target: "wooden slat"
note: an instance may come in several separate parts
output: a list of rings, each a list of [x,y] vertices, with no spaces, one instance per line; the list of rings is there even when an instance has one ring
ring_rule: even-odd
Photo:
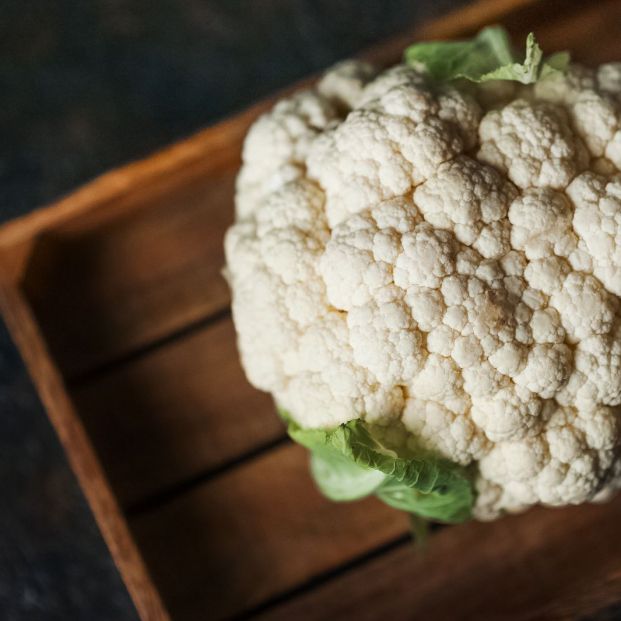
[[[493,619],[513,620],[536,619],[580,619],[621,600],[621,537],[618,532],[621,519],[621,497],[608,505],[591,505],[553,510],[540,508],[492,523],[472,523],[444,529],[433,536],[423,557],[417,554],[408,546],[404,546],[285,604],[266,612],[259,618],[271,621],[341,619],[373,620],[380,619],[431,619],[438,621]]]
[[[114,219],[103,226],[84,226],[77,230],[76,223],[43,236],[35,247],[25,276],[24,287],[45,333],[54,356],[66,376],[76,376],[107,360],[137,348],[223,309],[229,302],[228,288],[220,273],[224,262],[222,243],[224,231],[232,219],[231,197],[234,174],[228,171],[205,177],[200,175],[166,189],[147,199],[143,209],[131,210],[127,216]],[[146,200],[133,194],[131,201]]]
[[[508,24],[510,30],[518,40],[524,38],[528,32],[534,31],[544,50],[569,50],[573,60],[592,65],[621,59],[621,3],[617,0],[601,0],[597,2],[585,2],[581,0],[548,0],[544,2],[531,5],[509,17]]]
[[[332,503],[318,494],[309,478],[306,451],[299,446],[290,444],[273,451],[207,484],[169,505],[151,513],[131,520],[130,524],[165,602],[175,613],[175,620],[219,619],[240,612],[301,583],[352,558],[407,532],[407,520],[403,514],[392,510],[373,499],[351,504]]]
[[[215,468],[244,453],[284,435],[284,429],[275,412],[271,398],[251,387],[243,374],[236,351],[234,331],[231,320],[227,319],[156,350],[148,356],[121,367],[72,392],[72,396],[121,503],[125,507],[140,503],[147,497],[207,470]]]

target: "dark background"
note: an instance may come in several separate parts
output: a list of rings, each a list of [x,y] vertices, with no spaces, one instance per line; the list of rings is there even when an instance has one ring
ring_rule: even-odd
[[[0,0],[0,222],[21,215],[67,192],[105,170],[143,156],[249,104],[264,95],[410,25],[465,2],[461,0]],[[122,621],[137,618],[133,608],[4,325],[0,323],[0,620]]]

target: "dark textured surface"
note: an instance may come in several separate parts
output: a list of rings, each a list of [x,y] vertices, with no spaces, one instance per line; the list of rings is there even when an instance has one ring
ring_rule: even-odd
[[[0,158],[0,221],[8,220],[59,196],[109,168],[140,157],[250,103],[265,94],[403,28],[407,24],[457,5],[461,0],[71,0],[0,0],[0,134],[3,143]],[[0,618],[4,620],[135,620],[135,613],[18,356],[4,328],[0,324],[0,490]]]
[[[4,327],[0,324],[0,470],[0,487],[3,497],[0,507],[0,618],[4,620],[73,619],[136,619],[132,605],[118,576],[84,500],[68,467],[58,442]]]

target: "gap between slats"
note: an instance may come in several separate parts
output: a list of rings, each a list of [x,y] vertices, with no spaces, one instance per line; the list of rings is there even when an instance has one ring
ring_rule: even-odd
[[[408,534],[407,517],[372,498],[353,503],[334,503],[322,497],[315,488],[309,475],[306,450],[296,445],[286,443],[198,487],[156,510],[129,518],[129,524],[144,554],[154,579],[171,610],[177,610],[177,619],[196,619],[209,610],[212,618],[229,618],[272,601],[279,601],[302,585],[309,588],[335,575],[354,560],[359,564],[371,552]]]
[[[236,168],[211,173],[207,162],[176,174],[168,181],[161,181],[161,193],[153,196],[154,188],[137,188],[121,202],[127,209],[98,228],[86,219],[48,231],[36,240],[23,276],[22,287],[45,334],[48,345],[65,379],[75,384],[95,376],[98,370],[105,370],[136,352],[164,341],[169,337],[224,313],[230,299],[227,286],[220,272],[224,262],[222,238],[233,217],[233,190]]]
[[[253,388],[244,377],[235,343],[235,331],[227,312],[219,318],[168,337],[165,342],[132,355],[124,364],[112,367],[70,390],[73,401],[97,448],[100,459],[123,507],[138,511],[186,492],[211,477],[213,471],[221,473],[284,440],[285,432],[270,396]]]
[[[206,484],[217,476],[221,476],[234,469],[247,464],[278,447],[286,444],[290,441],[287,435],[283,435],[234,458],[219,466],[205,470],[165,488],[130,505],[125,508],[125,514],[129,517],[135,517],[145,513],[157,510],[169,503],[173,502],[181,496],[198,487]]]
[[[552,508],[536,507],[520,515],[508,516],[490,523],[474,522],[455,527],[444,528],[431,540],[424,556],[418,559],[399,547],[296,597],[262,610],[255,616],[266,621],[284,621],[301,618],[318,621],[327,618],[358,618],[367,620],[401,618],[453,620],[458,609],[462,619],[595,619],[596,612],[618,608],[621,585],[619,566],[621,539],[616,535],[621,503],[619,497],[607,504],[588,504],[576,507]]]
[[[407,545],[415,545],[411,534],[404,533],[383,544],[371,549],[364,553],[355,557],[336,567],[312,577],[298,586],[280,593],[264,601],[257,605],[231,617],[231,621],[246,621],[274,609],[284,602],[305,594],[351,571],[358,569],[380,557]]]
[[[202,330],[206,329],[215,324],[232,316],[228,306],[221,310],[201,318],[148,343],[130,350],[116,357],[109,359],[94,367],[88,369],[82,373],[70,376],[65,381],[70,390],[82,387],[111,372],[118,370],[142,359],[159,349]]]

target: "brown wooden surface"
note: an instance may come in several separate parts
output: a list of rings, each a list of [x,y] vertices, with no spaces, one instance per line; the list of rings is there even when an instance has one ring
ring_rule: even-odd
[[[130,520],[131,527],[166,601],[179,619],[223,618],[249,608],[367,551],[408,532],[407,518],[372,498],[353,504],[339,504],[328,501],[315,490],[309,476],[307,451],[296,445],[288,443],[223,475],[159,509]]]
[[[265,394],[259,393],[245,381],[236,352],[234,329],[229,318],[174,342],[130,364],[121,366],[72,392],[88,432],[97,439],[97,447],[121,504],[126,507],[135,505],[158,491],[222,465],[240,455],[285,435],[283,425],[275,414],[272,400]]]
[[[0,228],[0,304],[115,559],[144,620],[167,618],[158,591],[175,620],[217,618],[255,609],[279,618],[577,618],[621,601],[621,536],[617,535],[621,503],[557,510],[536,510],[492,524],[472,524],[447,528],[432,536],[428,555],[422,559],[398,539],[407,531],[403,516],[371,500],[345,506],[324,501],[310,484],[302,449],[282,442],[282,429],[268,397],[253,390],[243,379],[235,351],[233,330],[226,311],[229,296],[222,276],[222,236],[232,217],[232,194],[242,138],[250,122],[270,104],[262,102],[250,110],[146,160],[105,175],[57,204]],[[412,38],[468,35],[486,23],[503,21],[518,40],[533,29],[546,49],[571,49],[575,58],[588,62],[621,59],[621,0],[588,3],[575,0],[485,0],[372,50],[366,56],[379,62],[393,62]],[[137,544],[128,535],[128,522]]]
[[[192,175],[183,170],[168,184],[165,177],[149,187],[147,192],[130,193],[120,202],[149,207],[130,211],[100,226],[79,222],[42,235],[34,249],[24,280],[24,287],[49,339],[50,347],[64,374],[72,377],[167,334],[220,311],[228,304],[228,290],[220,272],[223,264],[222,235],[232,219],[232,210],[224,207],[231,204],[236,159],[227,170],[206,174],[203,166]]]
[[[436,621],[449,621],[455,619],[576,619],[594,613],[621,599],[621,536],[618,531],[621,520],[621,498],[617,497],[610,505],[591,505],[562,509],[534,509],[523,515],[508,517],[493,523],[471,523],[443,529],[434,534],[425,554],[417,554],[411,546],[405,545],[312,591],[273,609],[260,618],[268,621],[339,619],[432,619]]]

